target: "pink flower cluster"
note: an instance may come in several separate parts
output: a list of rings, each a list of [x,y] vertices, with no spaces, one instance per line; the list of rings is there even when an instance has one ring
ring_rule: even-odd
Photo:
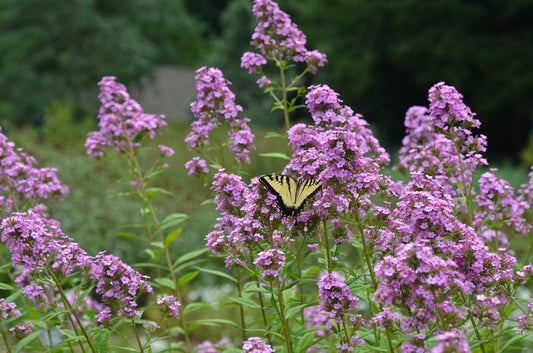
[[[228,346],[228,340],[224,338],[215,343],[211,343],[213,342],[206,340],[199,344],[194,347],[196,353],[221,353],[224,348]]]
[[[473,136],[471,129],[480,127],[480,121],[474,118],[475,114],[463,103],[461,94],[453,87],[440,82],[432,87],[429,91],[429,109],[416,106],[409,109],[405,117],[406,135],[402,142],[403,146],[400,150],[400,162],[396,168],[414,172],[420,172],[434,177],[442,186],[447,193],[454,194],[471,184],[473,174],[479,167],[488,164],[481,154],[486,151],[487,140],[484,135]],[[457,183],[462,188],[456,188]]]
[[[15,204],[19,206],[35,206],[44,199],[50,199],[56,201],[66,196],[69,190],[67,186],[60,181],[57,177],[55,168],[35,168],[36,159],[24,152],[22,148],[16,148],[14,142],[8,140],[3,133],[0,126],[0,215],[8,215],[13,209]]]
[[[306,62],[311,72],[314,73],[327,62],[326,55],[321,53],[316,50],[310,51],[305,48],[306,41],[306,37],[291,20],[288,14],[287,14],[280,9],[277,3],[271,0],[255,0],[253,10],[258,23],[252,36],[251,45],[256,47],[262,54],[248,52],[243,55],[241,61],[241,67],[246,68],[251,73],[259,72],[262,65],[266,64],[268,59],[275,59],[281,61]]]
[[[321,217],[328,216],[334,218],[340,214],[347,213],[359,208],[364,205],[370,205],[370,196],[386,187],[389,183],[385,177],[379,173],[382,167],[389,163],[389,156],[381,146],[368,127],[366,121],[358,114],[354,114],[351,108],[343,105],[336,92],[326,85],[310,87],[310,91],[307,95],[307,107],[315,122],[315,125],[296,124],[288,131],[289,141],[293,151],[293,157],[286,167],[286,171],[305,178],[316,178],[322,181],[322,190],[320,199],[314,205]],[[341,222],[334,221],[333,225],[338,231],[338,237],[342,238],[344,231]]]
[[[250,337],[249,339],[244,342],[243,343],[242,350],[243,348],[243,353],[247,352],[250,353],[273,353],[274,351],[270,345],[262,341],[263,340],[259,337]]]
[[[23,290],[24,295],[33,300],[38,299],[42,302],[49,303],[53,299],[50,295],[51,288],[48,280],[42,280],[46,273],[54,272],[54,277],[61,279],[68,276],[77,268],[83,270],[89,278],[97,280],[96,291],[107,304],[118,304],[118,315],[132,317],[139,314],[135,300],[142,292],[153,293],[151,286],[147,283],[147,277],[140,274],[114,256],[108,255],[103,252],[94,257],[90,256],[67,236],[63,234],[57,221],[41,217],[43,216],[31,210],[25,213],[15,213],[1,221],[2,232],[1,240],[9,249],[13,265],[22,267],[15,281]],[[102,323],[111,314],[108,308],[95,306],[99,318]]]
[[[347,311],[352,311],[356,309],[356,305],[359,299],[351,294],[349,287],[345,284],[341,276],[335,272],[323,274],[318,282],[319,298],[322,298],[321,303],[321,308],[333,319],[338,323],[342,323]],[[330,329],[332,327],[329,319],[325,326]]]
[[[480,192],[475,197],[475,201],[477,205],[474,211],[474,226],[482,236],[489,241],[497,238],[499,246],[504,247],[508,245],[508,229],[512,230],[523,235],[527,235],[532,226],[527,222],[527,218],[530,205],[527,201],[520,197],[515,197],[513,189],[509,182],[495,175],[496,169],[492,168],[489,172],[483,173],[479,179]],[[502,227],[495,228],[493,224],[505,224],[506,228]]]
[[[98,126],[100,131],[89,132],[85,145],[88,154],[93,157],[101,157],[106,151],[107,147],[113,147],[117,152],[121,153],[131,148],[137,148],[141,144],[137,142],[138,136],[148,135],[151,139],[167,124],[163,115],[145,114],[141,105],[131,98],[124,85],[116,81],[116,78],[112,76],[106,76],[99,82],[100,90],[99,98],[101,105],[98,116],[99,121]],[[172,154],[169,147],[161,152],[167,155]]]
[[[157,299],[157,304],[159,307],[162,313],[163,317],[168,316],[169,316],[176,319],[179,318],[179,308],[181,304],[174,296],[170,295],[171,296],[162,297]]]
[[[209,133],[216,128],[220,128],[224,125],[228,126],[229,150],[235,154],[235,158],[238,163],[250,163],[249,153],[256,148],[253,143],[254,137],[247,124],[250,120],[246,118],[237,120],[238,113],[242,111],[242,106],[235,104],[235,96],[228,87],[231,83],[223,77],[222,73],[219,69],[203,67],[197,70],[196,80],[197,98],[191,105],[191,109],[196,119],[191,125],[192,130],[185,139],[189,149],[199,152],[206,146],[210,144]],[[195,162],[191,161],[186,164],[190,174],[195,174],[200,170],[206,170],[206,162],[198,158]],[[222,141],[218,142],[222,145]]]
[[[284,252],[278,249],[271,249],[260,252],[257,257],[254,261],[254,265],[256,265],[262,272],[262,278],[266,281],[271,281],[279,277],[279,269],[285,265],[285,260],[286,260]]]

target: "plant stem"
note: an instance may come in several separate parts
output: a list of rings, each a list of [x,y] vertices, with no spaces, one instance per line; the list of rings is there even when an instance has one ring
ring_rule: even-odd
[[[285,66],[282,61],[277,60],[278,63],[280,68],[281,83],[282,97],[283,112],[284,116],[285,126],[287,131],[291,128],[290,123],[288,110],[287,95],[286,79],[285,74]]]
[[[285,339],[285,343],[287,348],[287,353],[293,353],[292,340],[291,330],[290,329],[289,324],[286,318],[284,298],[283,300],[283,293],[279,282],[277,279],[274,281],[277,292],[277,301],[279,305],[279,315],[282,322]],[[271,288],[273,283],[271,282]]]
[[[244,310],[242,304],[238,304],[240,313],[241,329],[241,333],[243,343],[247,338],[246,335],[245,325]],[[237,289],[239,298],[242,298],[241,285],[240,272],[238,267],[236,267],[236,273]]]

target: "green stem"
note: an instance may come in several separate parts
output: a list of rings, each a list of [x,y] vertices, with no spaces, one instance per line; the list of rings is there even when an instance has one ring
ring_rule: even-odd
[[[275,280],[275,285],[277,293],[277,301],[279,305],[279,310],[278,314],[280,317],[283,326],[283,330],[285,338],[285,342],[287,349],[287,353],[293,353],[293,348],[292,337],[290,327],[288,322],[286,318],[285,307],[283,296],[283,292],[282,292],[280,284],[278,280]],[[272,281],[271,286],[272,288]]]
[[[265,306],[263,301],[262,292],[258,292],[258,296],[261,308],[261,312],[265,330],[267,329],[268,323],[265,310]],[[269,333],[267,337],[269,343],[272,347],[272,337],[270,333]],[[258,286],[259,284],[259,279],[258,281]]]
[[[329,239],[326,222],[327,221],[323,220],[324,238],[325,238],[324,242],[325,248],[326,246],[325,256],[327,271],[330,272],[331,272],[331,257],[329,243]]]
[[[7,337],[5,330],[0,328],[0,330],[2,334],[3,339],[5,343],[7,351],[7,353],[11,353],[12,352],[11,347],[9,344],[8,339],[8,335]]]
[[[137,328],[137,327],[133,319],[134,318],[131,318],[132,324],[131,322],[133,329],[134,327],[134,331],[138,346],[139,346],[140,353],[143,353],[144,351],[142,343],[141,343]]]
[[[245,327],[245,323],[244,310],[242,304],[238,304],[239,308],[241,325],[241,333],[243,343],[246,339],[247,339]],[[238,267],[236,267],[236,278],[237,284],[236,282],[239,299],[240,298],[242,298],[241,285],[240,272]]]
[[[287,93],[286,81],[285,72],[285,68],[282,62],[280,61],[276,61],[279,63],[281,80],[282,99],[281,101],[283,106],[283,110],[285,125],[287,131],[291,128],[290,123],[288,110]]]

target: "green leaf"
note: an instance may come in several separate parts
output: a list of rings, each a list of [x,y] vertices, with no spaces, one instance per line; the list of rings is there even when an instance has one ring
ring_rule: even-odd
[[[108,345],[107,343],[111,335],[111,331],[107,329],[104,328],[99,330],[98,329],[97,333],[94,338],[94,343],[96,350],[97,348],[98,353],[107,353],[108,351]]]
[[[273,158],[277,158],[285,160],[290,160],[290,157],[285,154],[281,153],[271,152],[273,153],[261,153],[258,155],[262,157]]]
[[[0,282],[0,290],[6,290],[10,291],[14,289],[15,288],[5,283]]]
[[[191,331],[195,328],[199,326],[220,326],[220,324],[225,324],[238,328],[240,328],[240,326],[233,322],[229,320],[219,319],[198,319],[200,320],[196,320],[189,324],[187,328],[187,332]]]
[[[176,238],[180,235],[183,230],[183,228],[177,228],[170,232],[165,238],[165,242],[164,244],[165,248],[168,248]]]
[[[147,199],[151,200],[152,199],[160,193],[164,193],[170,195],[172,195],[172,193],[165,189],[157,187],[149,187],[151,188],[147,188]]]
[[[113,234],[117,235],[116,236],[129,238],[138,239],[143,239],[143,238],[138,236],[138,235],[130,233],[122,232],[117,232]]]
[[[195,250],[185,254],[179,257],[173,265],[173,269],[174,268],[178,265],[194,258],[210,250],[207,248],[202,248],[204,249]]]
[[[313,332],[308,332],[308,333],[301,335],[296,336],[295,348],[295,352],[304,352],[316,342],[314,342],[315,338],[315,333]]]
[[[236,279],[230,275],[226,273],[216,270],[209,269],[196,267],[197,270],[215,275],[216,276],[222,277],[228,279],[233,282],[236,282]]]
[[[155,282],[158,286],[170,288],[170,289],[175,290],[175,287],[173,281],[168,278],[155,278],[154,280]]]
[[[247,298],[244,298],[232,297],[232,302],[235,303],[239,304],[252,308],[256,309],[260,309],[261,307],[259,304],[252,300]]]
[[[277,132],[273,132],[267,132],[265,136],[266,139],[271,138],[287,138],[287,136],[285,136]]]
[[[205,303],[191,303],[187,305],[186,306],[183,311],[184,315],[187,315],[194,312],[204,308],[212,309],[212,308],[209,304]]]
[[[163,230],[176,226],[176,225],[181,223],[186,220],[190,218],[189,217],[188,215],[184,213],[175,213],[168,215],[161,223],[161,229]]]
[[[180,277],[178,281],[178,289],[182,287],[184,285],[189,282],[197,276],[200,272],[198,271],[192,271]]]
[[[201,206],[208,204],[214,204],[214,199],[208,199],[204,201],[201,203]]]

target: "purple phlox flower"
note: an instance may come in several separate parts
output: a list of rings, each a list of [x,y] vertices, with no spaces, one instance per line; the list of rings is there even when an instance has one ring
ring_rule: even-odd
[[[162,312],[163,316],[169,316],[176,319],[179,318],[179,308],[181,304],[174,296],[170,295],[171,296],[162,297],[157,299],[157,304]]]
[[[476,295],[476,299],[472,310],[473,315],[479,319],[481,325],[489,326],[493,330],[495,329],[496,325],[501,319],[500,314],[507,305],[509,300],[506,299],[504,295],[496,297],[488,297],[482,294]]]
[[[111,76],[105,76],[98,84],[100,88],[99,100],[101,101],[101,106],[97,117],[99,121],[98,126],[100,130],[89,133],[85,144],[88,154],[93,157],[101,157],[106,151],[107,147],[113,147],[119,153],[123,152],[127,149],[140,147],[140,143],[135,141],[136,136],[141,135],[147,135],[153,139],[156,134],[161,133],[160,129],[167,125],[164,115],[145,114],[143,109],[135,100],[131,98],[124,85],[116,81],[116,78]]]
[[[256,82],[260,88],[264,89],[268,87],[271,83],[271,81],[265,76],[261,76]]]
[[[68,193],[68,187],[59,180],[56,174],[57,170],[54,168],[35,168],[37,162],[35,158],[24,152],[22,148],[16,148],[14,142],[9,141],[3,133],[0,126],[0,214],[8,214],[12,211],[14,202],[20,205],[28,203],[34,206],[44,199],[50,199],[54,201],[62,200]]]
[[[251,132],[247,124],[250,120],[246,118],[242,119],[237,119],[238,114],[243,110],[241,106],[235,103],[235,95],[229,88],[230,82],[223,77],[222,71],[216,68],[212,68],[202,67],[196,71],[196,88],[198,92],[196,100],[191,103],[191,110],[194,114],[196,120],[191,124],[192,130],[188,135],[185,140],[188,145],[189,150],[200,152],[206,146],[210,144],[209,139],[209,133],[215,128],[221,128],[224,124],[228,129],[228,134],[229,140],[227,144],[231,152],[235,153],[235,158],[238,163],[249,163],[249,153],[255,149],[254,140],[254,136]],[[190,166],[186,167],[191,170]]]
[[[20,311],[16,309],[17,305],[13,302],[9,302],[4,299],[5,298],[0,298],[0,321],[6,319],[20,316],[21,315]]]
[[[340,276],[336,272],[327,273],[321,277],[321,278],[318,282],[319,294],[319,298],[321,298],[321,307],[330,317],[338,322],[342,320],[347,311],[352,311],[356,309],[356,305],[359,299],[351,294],[349,287],[344,282]],[[328,321],[326,327],[331,329],[331,321]]]
[[[96,321],[102,325],[99,326],[103,327],[107,327],[111,325],[111,321],[112,313],[110,309],[108,308],[106,308],[98,313],[95,317]]]
[[[30,210],[24,213],[15,213],[6,218],[2,222],[2,235],[1,240],[8,247],[11,254],[11,259],[14,266],[21,265],[23,270],[33,271],[42,267],[49,263],[51,264],[51,269],[67,277],[75,268],[85,261],[86,255],[85,251],[81,248],[62,232],[57,221],[51,219],[41,218],[41,215]]]
[[[501,246],[508,244],[507,235],[500,227],[494,229],[494,224],[504,223],[520,234],[527,235],[531,228],[527,221],[527,217],[529,209],[529,204],[520,197],[515,197],[513,188],[508,181],[494,175],[497,169],[493,168],[488,172],[484,173],[479,179],[480,191],[474,199],[477,205],[474,211],[474,226],[483,237],[490,241],[495,237],[499,238]]]
[[[526,283],[529,279],[533,278],[533,264],[528,264],[524,266],[518,271],[517,271],[514,279],[513,282],[518,285],[522,285]]]
[[[323,66],[327,61],[325,54],[319,53],[317,50],[309,51],[305,48],[306,42],[306,37],[291,20],[289,15],[281,10],[276,2],[270,0],[254,0],[253,11],[258,23],[252,36],[251,45],[260,51],[262,55],[246,52],[241,59],[241,66],[248,69],[250,73],[257,72],[260,67],[266,63],[265,59],[272,59],[280,61],[285,60],[296,62],[306,62],[311,72],[316,73],[318,67]]]
[[[94,257],[92,265],[88,273],[89,277],[97,280],[96,293],[102,296],[102,300],[107,303],[115,303],[119,306],[118,315],[126,317],[133,317],[139,314],[135,300],[142,293],[153,293],[152,287],[148,283],[148,277],[142,275],[123,262],[115,256],[106,254],[104,250]]]
[[[462,102],[462,97],[453,86],[445,86],[442,82],[433,86],[429,91],[429,109],[416,106],[409,109],[406,115],[405,124],[407,133],[402,142],[403,146],[400,151],[400,162],[395,168],[413,172],[419,172],[433,176],[443,187],[444,192],[454,195],[461,189],[455,187],[456,183],[466,186],[472,182],[472,176],[476,169],[488,163],[481,155],[486,151],[486,137],[483,135],[473,136],[471,129],[480,127],[480,121],[474,118],[474,113]]]
[[[199,157],[193,157],[193,159],[187,162],[186,162],[185,166],[188,170],[188,175],[199,175],[206,174],[210,171],[205,160],[204,160]]]
[[[173,149],[167,146],[163,145],[158,145],[159,149],[160,149],[161,155],[169,157],[173,155],[176,152]]]
[[[284,252],[278,249],[271,249],[264,251],[260,252],[257,257],[254,261],[254,265],[258,267],[262,273],[262,278],[266,281],[271,281],[279,277],[279,269],[285,265],[285,256]]]
[[[259,337],[252,337],[248,338],[244,343],[243,341],[242,352],[257,353],[273,353],[274,351],[270,345],[262,341],[263,340]]]
[[[289,141],[293,151],[293,157],[285,169],[285,173],[299,175],[303,178],[317,178],[322,181],[322,189],[321,196],[313,205],[319,214],[332,217],[366,205],[370,207],[371,203],[368,198],[374,193],[386,189],[389,181],[378,171],[389,162],[389,157],[367,126],[367,122],[359,114],[354,114],[351,108],[342,105],[337,93],[327,86],[309,86],[310,91],[307,95],[307,106],[315,122],[315,125],[296,124],[288,131]]]
[[[321,305],[317,305],[304,308],[304,315],[307,320],[307,328],[309,329],[317,327],[321,327],[315,331],[315,337],[324,337],[327,333],[332,332],[331,329],[327,328],[328,323],[330,319],[329,313],[323,310]]]
[[[210,341],[206,340],[199,344],[194,347],[196,353],[221,353],[224,348],[228,346],[228,341],[226,338],[222,338],[222,339],[215,343],[213,343]]]
[[[436,338],[441,342],[432,349],[431,353],[445,353],[449,352],[464,353],[470,353],[471,351],[467,340],[464,335],[460,335],[455,332],[448,331],[437,335]]]
[[[375,293],[375,298],[381,305],[398,307],[409,312],[408,317],[402,319],[402,329],[408,332],[413,332],[419,329],[424,329],[436,323],[437,316],[445,316],[450,323],[464,318],[463,308],[456,308],[450,297],[458,290],[453,284],[464,277],[458,272],[456,264],[451,260],[445,260],[434,254],[433,249],[428,246],[421,245],[417,243],[409,243],[398,246],[394,255],[389,255],[376,263],[375,270],[376,276],[381,280]]]
[[[21,338],[25,337],[33,332],[33,328],[34,328],[33,324],[30,322],[23,322],[23,323],[15,325],[15,326],[9,329],[12,335],[13,336],[20,339]]]
[[[150,335],[154,334],[156,330],[160,328],[160,327],[156,322],[152,321],[146,321],[144,322],[143,323],[143,328],[145,329],[145,333],[149,335]]]

